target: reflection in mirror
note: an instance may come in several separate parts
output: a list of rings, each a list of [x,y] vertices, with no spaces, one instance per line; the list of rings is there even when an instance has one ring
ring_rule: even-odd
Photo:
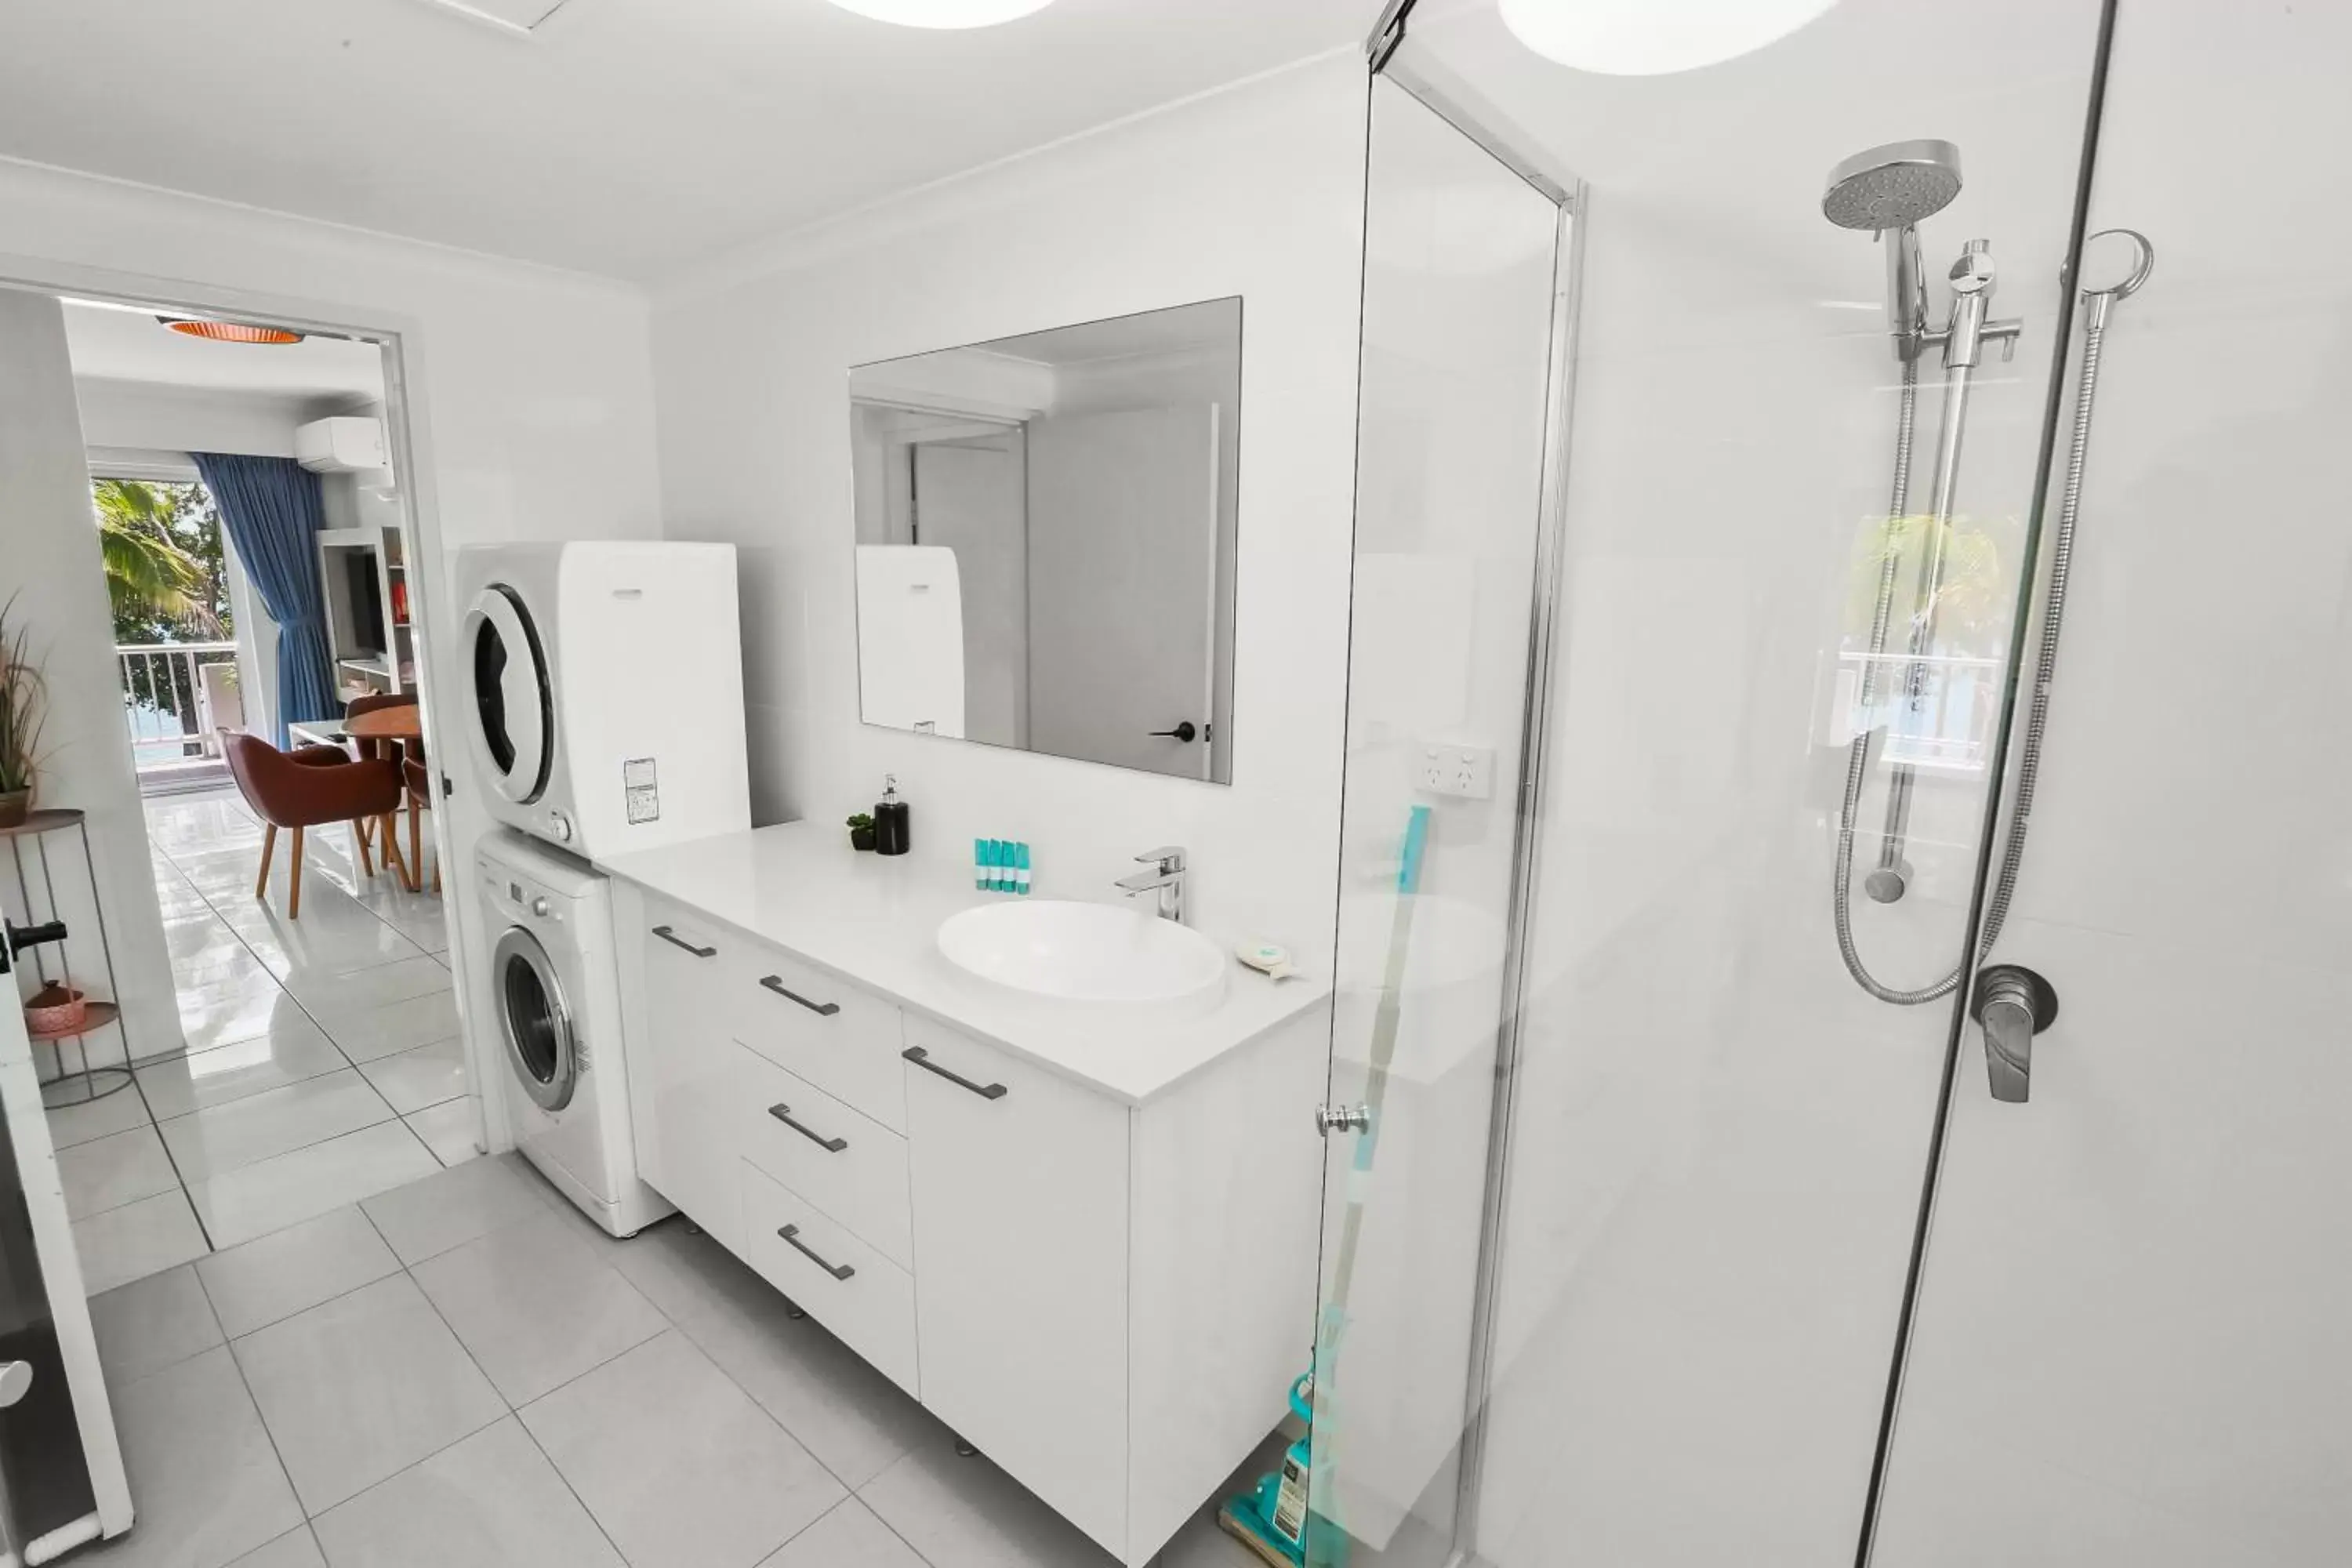
[[[1223,784],[1229,783],[1242,301],[1231,297],[860,366],[851,373],[861,716],[867,723]]]

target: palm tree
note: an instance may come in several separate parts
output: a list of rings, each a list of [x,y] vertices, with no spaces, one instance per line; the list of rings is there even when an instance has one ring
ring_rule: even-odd
[[[117,619],[161,619],[204,637],[217,637],[222,629],[211,602],[211,584],[203,565],[174,538],[170,524],[173,510],[171,501],[146,484],[132,480],[100,479],[92,487],[110,598]]]

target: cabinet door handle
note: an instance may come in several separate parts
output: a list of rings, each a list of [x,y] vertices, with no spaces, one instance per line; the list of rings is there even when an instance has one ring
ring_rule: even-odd
[[[651,934],[699,958],[706,959],[716,955],[716,948],[698,946],[676,934],[672,927],[663,925],[652,928]]]
[[[799,1239],[799,1226],[787,1224],[776,1232],[780,1237],[837,1280],[845,1280],[853,1277],[856,1271],[854,1267],[846,1264],[836,1266],[830,1263]]]
[[[939,1065],[929,1059],[928,1051],[922,1047],[908,1047],[901,1054],[905,1059],[975,1094],[992,1100],[1003,1098],[1009,1091],[1001,1082],[982,1085]]]
[[[836,1137],[827,1139],[791,1116],[789,1105],[780,1103],[768,1107],[768,1114],[831,1152],[839,1152],[846,1149],[848,1141]]]
[[[840,1011],[839,1004],[829,1002],[820,1004],[790,990],[782,984],[780,976],[772,974],[761,978],[758,983],[763,987],[823,1016],[832,1016]]]

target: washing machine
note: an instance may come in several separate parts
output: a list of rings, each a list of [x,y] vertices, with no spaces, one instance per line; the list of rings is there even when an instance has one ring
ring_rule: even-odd
[[[637,1178],[624,1058],[609,879],[591,868],[520,836],[501,831],[484,839],[475,858],[491,954],[489,983],[506,1076],[502,1098],[518,1150],[599,1226],[614,1236],[629,1236],[673,1208]]]
[[[502,823],[588,858],[748,828],[750,820],[735,552],[731,545],[657,542],[566,542],[467,547],[455,556],[459,602],[468,606],[458,651],[471,696],[463,722],[491,814]]]

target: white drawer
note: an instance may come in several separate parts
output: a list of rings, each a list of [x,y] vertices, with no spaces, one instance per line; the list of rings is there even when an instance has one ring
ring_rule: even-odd
[[[730,1005],[740,1042],[882,1125],[901,1132],[905,1127],[905,1097],[900,1012],[897,1007],[837,978],[767,949],[753,949],[750,975],[738,984]]]
[[[913,1278],[789,1189],[747,1162],[740,1165],[747,1261],[775,1287],[910,1394],[919,1398]]]
[[[619,935],[629,962],[623,964],[625,994],[630,988],[629,965],[634,963],[636,994],[626,997],[630,1033],[626,1041],[632,1121],[640,1173],[651,1185],[730,1246],[737,1238],[740,1190],[732,1121],[740,1085],[735,1063],[740,1054],[725,1005],[726,953],[712,924],[660,900],[627,898],[614,902],[635,917]]]
[[[737,1046],[741,1086],[737,1109],[743,1156],[905,1268],[913,1267],[906,1141],[901,1137],[757,1053]]]

